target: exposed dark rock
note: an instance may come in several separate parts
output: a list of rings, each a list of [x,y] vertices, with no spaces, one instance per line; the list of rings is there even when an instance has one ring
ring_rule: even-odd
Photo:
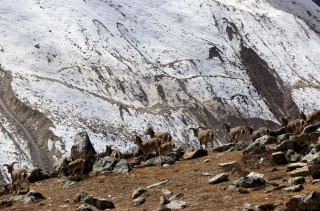
[[[145,202],[145,198],[144,198],[140,196],[141,197],[139,197],[135,199],[131,202],[131,206],[135,207],[136,206],[143,204]]]
[[[280,151],[280,152],[271,153],[273,154],[271,155],[272,157],[273,162],[280,165],[282,164],[286,164],[287,162],[286,157],[284,153]]]
[[[242,177],[233,183],[238,187],[245,188],[262,187],[267,185],[267,180],[266,182],[263,178],[263,175],[252,172],[251,173],[246,176],[247,177]]]
[[[286,133],[284,134],[283,134],[277,137],[277,141],[279,144],[285,141],[291,140],[290,139],[291,136],[297,136],[295,134],[291,133]]]
[[[213,152],[224,152],[228,150],[232,147],[233,147],[237,144],[233,143],[230,143],[226,144],[219,146],[215,148],[213,148]]]
[[[144,166],[160,166],[166,164],[172,165],[173,164],[180,159],[177,153],[175,152],[171,152],[164,156],[161,156],[157,157],[147,160],[144,164]]]
[[[77,202],[83,202],[84,200],[88,195],[88,193],[84,191],[80,191],[82,192],[77,193],[75,197],[74,196],[74,201]]]
[[[95,207],[91,205],[87,204],[84,204],[80,206],[75,210],[78,211],[97,211],[99,210]]]
[[[255,140],[255,142],[258,142],[264,145],[275,143],[277,142],[277,139],[273,136],[272,136],[267,135],[263,136]]]
[[[49,179],[50,177],[49,173],[39,168],[34,168],[28,171],[29,175],[29,182],[33,183],[34,182],[40,181],[45,179]]]
[[[148,188],[142,187],[140,187],[138,188],[134,191],[132,195],[132,199],[134,199],[142,195],[143,193],[148,191]]]
[[[72,160],[77,160],[75,159],[81,158],[85,159],[85,171],[83,172],[88,172],[92,171],[93,166],[95,161],[95,156],[94,156],[96,153],[94,148],[91,142],[87,133],[87,132],[84,131],[77,133],[74,139],[74,144],[71,149],[71,156]]]
[[[310,171],[311,176],[315,179],[319,179],[320,177],[320,152],[317,153],[312,155],[310,159],[307,162],[309,171]]]
[[[281,189],[284,191],[291,192],[298,192],[304,189],[303,185],[299,184],[297,185],[296,185],[289,187]]]
[[[294,162],[298,162],[300,159],[300,154],[290,149],[289,149],[286,154],[286,159],[287,161],[292,163]]]
[[[292,177],[303,176],[309,176],[310,174],[310,172],[308,166],[304,166],[304,167],[296,169],[290,172],[290,176]]]
[[[295,185],[302,184],[305,182],[305,178],[302,176],[297,176],[299,177],[291,178],[289,180],[289,186]]]
[[[209,179],[208,183],[209,181],[209,184],[215,184],[223,182],[228,181],[229,174],[227,173],[221,173],[219,174],[214,177],[210,179]]]
[[[91,205],[101,210],[109,209],[111,208],[115,208],[114,203],[103,198],[100,198],[94,197],[91,195],[87,196],[84,200],[84,203]]]
[[[266,149],[265,145],[264,145],[259,142],[255,142],[251,144],[243,151],[243,154],[258,154],[262,153],[266,151]]]
[[[280,151],[285,152],[289,150],[289,149],[294,150],[294,146],[292,142],[288,140],[287,140],[285,141],[284,141],[281,143],[275,146],[270,148],[271,151],[276,152]]]
[[[228,151],[233,151],[242,150],[248,147],[249,145],[249,144],[243,141],[239,141],[241,142],[236,143],[236,145],[230,148]]]
[[[104,157],[104,158],[98,161],[94,164],[93,169],[94,173],[97,175],[103,174],[107,172],[123,173],[127,173],[131,170],[129,165],[127,161],[122,159],[119,159],[111,157]]]
[[[188,159],[192,159],[204,156],[207,156],[208,155],[208,151],[203,149],[194,149],[190,148],[186,150],[183,156],[183,159],[187,160]]]
[[[46,199],[42,194],[33,190],[30,190],[26,195],[24,199],[24,204],[36,203],[42,200]]]
[[[270,130],[270,136],[275,137],[277,137],[286,133],[285,127],[282,127],[276,130]]]
[[[221,167],[222,168],[226,168],[233,167],[239,163],[236,161],[232,161],[234,162],[222,163],[218,164],[219,169]]]

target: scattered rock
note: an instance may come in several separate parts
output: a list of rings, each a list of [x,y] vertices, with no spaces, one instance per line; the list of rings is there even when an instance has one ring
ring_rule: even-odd
[[[176,152],[172,152],[164,156],[160,156],[153,158],[152,158],[148,160],[144,163],[144,166],[160,166],[166,164],[172,165],[173,164],[180,159],[177,153]]]
[[[108,172],[123,173],[127,173],[131,170],[129,165],[127,161],[123,159],[114,158],[112,157],[107,156],[95,163],[93,167],[93,170],[96,175],[100,175],[105,173]]]
[[[282,127],[276,130],[270,130],[270,136],[277,137],[286,133],[285,127]]]
[[[320,183],[320,179],[314,179],[312,182],[312,184]]]
[[[13,205],[13,201],[9,200],[0,200],[0,208],[7,208],[12,206]]]
[[[277,139],[273,136],[265,135],[255,140],[255,142],[258,142],[264,145],[275,143],[277,142]]]
[[[203,149],[195,149],[189,148],[184,152],[183,159],[187,160],[188,159],[192,159],[204,156],[207,156],[208,155],[208,151]]]
[[[286,160],[291,163],[294,162],[298,162],[300,159],[300,154],[290,149],[289,149],[286,154]]]
[[[251,193],[249,191],[245,189],[239,188],[238,191],[240,194],[246,194]]]
[[[10,186],[12,185],[9,184],[4,184],[6,185],[1,185],[0,188],[0,196],[3,195],[8,194],[10,190]]]
[[[310,170],[309,172],[308,166],[303,166],[305,167],[299,168],[290,172],[290,176],[293,177],[302,176],[306,176],[310,175]]]
[[[63,161],[66,157],[69,161],[69,156],[65,155],[63,156],[55,162],[52,169],[52,174],[51,172],[50,177],[52,177],[65,176],[65,177],[69,175],[67,167],[63,164]],[[71,158],[70,159],[71,161]]]
[[[184,195],[182,193],[178,193],[180,194],[177,194],[173,196],[170,198],[169,197],[169,201],[177,200],[178,199]]]
[[[77,202],[83,202],[84,200],[88,195],[88,193],[84,191],[80,191],[82,192],[77,193],[74,198],[74,201]]]
[[[320,177],[320,152],[317,153],[312,155],[310,159],[307,161],[307,165],[311,175],[314,179],[319,179]]]
[[[306,126],[303,130],[302,134],[309,134],[313,132],[317,132],[316,131],[319,126],[317,125],[310,125]]]
[[[290,171],[300,168],[307,166],[307,164],[306,163],[298,162],[299,163],[294,163],[290,164],[287,166],[287,170],[285,171]]]
[[[221,173],[212,178],[208,181],[210,185],[211,184],[215,184],[223,182],[228,181],[229,174],[227,173]]]
[[[85,159],[85,171],[83,172],[88,172],[92,171],[93,165],[95,161],[95,156],[96,152],[91,142],[87,133],[88,132],[83,131],[76,134],[74,140],[74,144],[71,148],[71,156],[72,160],[77,160],[75,159],[81,158]]]
[[[233,143],[227,143],[229,144],[225,144],[221,146],[219,146],[213,149],[213,152],[224,152],[230,149],[230,148],[235,146],[237,144]]]
[[[95,207],[91,205],[87,204],[84,204],[80,206],[75,210],[78,211],[97,211],[99,210]]]
[[[45,199],[45,197],[40,193],[33,190],[30,190],[26,195],[24,199],[24,204],[36,203],[40,201]]]
[[[210,159],[207,159],[202,162],[210,162]]]
[[[257,207],[252,204],[248,203],[245,203],[244,206],[243,211],[256,211],[257,209]]]
[[[171,195],[173,192],[170,191],[165,189],[162,189],[162,194],[165,195]]]
[[[73,185],[77,183],[77,182],[70,180],[67,181],[63,184],[62,189],[64,189],[68,188]]]
[[[215,174],[203,172],[202,175],[203,176],[213,176]]]
[[[164,181],[150,185],[145,188],[150,189],[152,189],[150,188],[156,187],[169,182],[169,180],[164,180]]]
[[[239,141],[241,142],[236,143],[236,145],[230,148],[228,151],[231,151],[242,150],[248,147],[249,145],[249,144],[243,141]]]
[[[269,211],[274,210],[277,206],[273,204],[262,204],[264,205],[259,205],[258,208],[259,211]]]
[[[49,179],[50,178],[50,174],[47,172],[39,168],[34,168],[28,171],[29,177],[29,182],[31,183],[39,181],[46,179]]]
[[[131,202],[131,206],[137,206],[143,204],[145,202],[145,198],[144,198],[140,196],[141,197],[139,197],[135,199]]]
[[[169,200],[162,196],[160,198],[160,206],[162,207],[170,202]]]
[[[187,208],[188,204],[185,202],[181,200],[174,200],[172,201],[166,205],[165,206],[166,208],[171,209],[182,209]]]
[[[143,193],[148,191],[148,188],[142,187],[142,186],[138,188],[134,191],[132,195],[132,199],[134,199],[142,195]]]
[[[292,136],[297,136],[295,134],[291,133],[286,133],[278,136],[274,136],[277,137],[277,142],[280,143],[284,142],[285,141],[289,141],[291,135]]]
[[[296,185],[289,187],[281,189],[284,191],[291,192],[298,192],[304,189],[303,185],[299,184],[297,185]]]
[[[286,185],[280,185],[280,186],[273,188],[270,190],[265,191],[264,193],[269,193],[275,191],[281,190],[287,187]]]
[[[291,178],[290,178],[288,182],[289,182],[289,186],[298,185],[299,184],[303,184],[305,182],[305,178],[302,176],[297,176],[299,177]]]
[[[267,185],[267,180],[266,182],[263,178],[264,175],[263,174],[259,174],[254,172],[249,173],[246,177],[242,177],[240,178],[236,181],[233,183],[238,187],[245,188],[262,187]]]
[[[236,186],[232,184],[230,185],[228,185],[221,188],[221,190],[222,190],[226,191],[227,189],[227,191],[236,189]]]
[[[87,196],[84,200],[84,203],[91,205],[101,210],[113,208],[115,208],[114,203],[103,198],[100,198],[94,197],[91,195]]]
[[[239,163],[236,161],[232,161],[234,162],[222,163],[218,164],[219,169],[220,167],[224,168],[233,167]]]
[[[280,165],[282,164],[286,164],[287,162],[286,157],[284,153],[285,152],[279,151],[281,152],[275,152],[271,154],[273,162]]]
[[[276,152],[280,151],[284,152],[290,150],[288,149],[294,150],[294,146],[292,142],[290,140],[286,140],[284,141],[279,144],[275,146],[270,148],[271,151]]]
[[[245,149],[243,152],[244,156],[246,154],[258,154],[262,153],[266,151],[266,149],[265,145],[264,145],[259,142],[255,142],[251,144],[246,148]]]

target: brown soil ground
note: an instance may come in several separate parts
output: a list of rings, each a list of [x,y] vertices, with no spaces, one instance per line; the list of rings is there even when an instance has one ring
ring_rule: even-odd
[[[254,167],[253,163],[261,156],[269,158],[271,156],[267,154],[242,157],[242,151],[219,153],[210,151],[209,155],[191,160],[180,161],[173,165],[168,167],[148,167],[133,169],[129,174],[123,174],[109,173],[104,175],[96,176],[91,172],[88,178],[66,189],[61,188],[66,179],[60,178],[54,178],[42,181],[41,183],[31,184],[31,189],[42,193],[46,199],[38,203],[26,205],[20,202],[16,202],[11,206],[2,210],[74,210],[82,204],[73,201],[74,196],[81,191],[85,191],[95,196],[105,198],[114,202],[116,208],[113,210],[154,210],[159,208],[159,203],[163,188],[172,191],[172,195],[166,196],[167,198],[180,193],[184,195],[180,198],[189,204],[185,210],[242,210],[245,203],[251,203],[255,205],[259,205],[271,203],[277,205],[277,210],[283,209],[290,196],[300,194],[309,193],[320,188],[320,184],[311,185],[311,177],[307,179],[304,185],[304,190],[298,193],[293,193],[285,192],[280,190],[269,193],[263,193],[267,190],[274,188],[272,185],[262,188],[249,188],[249,194],[242,194],[236,189],[228,191],[221,188],[233,183],[232,182],[252,171],[264,174],[264,178],[271,183],[276,183],[280,185],[288,185],[287,181],[282,180],[289,177],[286,171],[287,165],[276,166],[270,161],[259,167]],[[130,205],[133,191],[140,186],[147,186],[164,180],[170,180],[170,182],[151,189],[142,195],[146,200],[144,204],[134,207]],[[209,185],[208,180],[213,176],[201,176],[203,172],[217,174],[225,171],[229,172],[229,177],[230,181],[213,185]],[[231,169],[222,169],[217,167],[219,163],[231,162],[232,161],[238,161],[239,165]],[[15,195],[11,194],[2,196],[1,195],[0,200],[7,199]],[[275,167],[279,171],[272,172]],[[202,162],[207,159],[211,160],[208,162]],[[65,201],[69,198],[69,202]]]

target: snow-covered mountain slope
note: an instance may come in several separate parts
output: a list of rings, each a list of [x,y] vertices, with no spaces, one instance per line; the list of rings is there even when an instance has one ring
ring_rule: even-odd
[[[66,4],[57,0],[46,1],[38,0],[1,1],[0,14],[1,31],[0,35],[1,95],[0,108],[1,120],[0,144],[1,164],[19,160],[18,166],[38,165],[49,170],[53,161],[71,149],[74,135],[81,130],[86,130],[97,151],[102,151],[107,143],[124,151],[130,151],[135,147],[133,133],[144,134],[149,124],[157,131],[170,131],[175,141],[179,144],[199,146],[188,127],[200,125],[212,128],[216,133],[216,145],[228,141],[221,125],[224,121],[232,121],[241,124],[277,127],[279,116],[290,115],[296,117],[299,110],[304,109],[307,113],[320,107],[320,62],[319,7],[312,0],[296,0],[288,5],[280,1],[264,0],[179,0],[175,1],[161,0],[154,1],[132,0],[87,0],[83,1],[71,0]]]

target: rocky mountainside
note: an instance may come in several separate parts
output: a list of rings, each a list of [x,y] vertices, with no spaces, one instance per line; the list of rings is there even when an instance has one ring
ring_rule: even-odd
[[[213,129],[216,134],[216,145],[229,141],[221,125],[224,121],[232,121],[240,125],[250,125],[267,126],[273,129],[279,127],[279,117],[288,115],[296,117],[302,108],[307,113],[320,108],[320,59],[320,8],[317,1],[307,0],[284,1],[266,0],[221,0],[201,1],[182,0],[174,1],[90,0],[82,1],[70,0],[67,6],[56,0],[47,1],[37,0],[26,1],[1,2],[0,15],[1,32],[0,39],[0,138],[1,164],[18,161],[20,167],[38,166],[49,171],[54,161],[70,151],[74,136],[78,131],[86,130],[96,150],[101,152],[107,144],[124,151],[134,150],[133,133],[144,134],[149,124],[157,131],[169,131],[177,145],[199,146],[192,133],[186,129],[192,126],[200,125]],[[4,174],[4,181],[9,178]]]

